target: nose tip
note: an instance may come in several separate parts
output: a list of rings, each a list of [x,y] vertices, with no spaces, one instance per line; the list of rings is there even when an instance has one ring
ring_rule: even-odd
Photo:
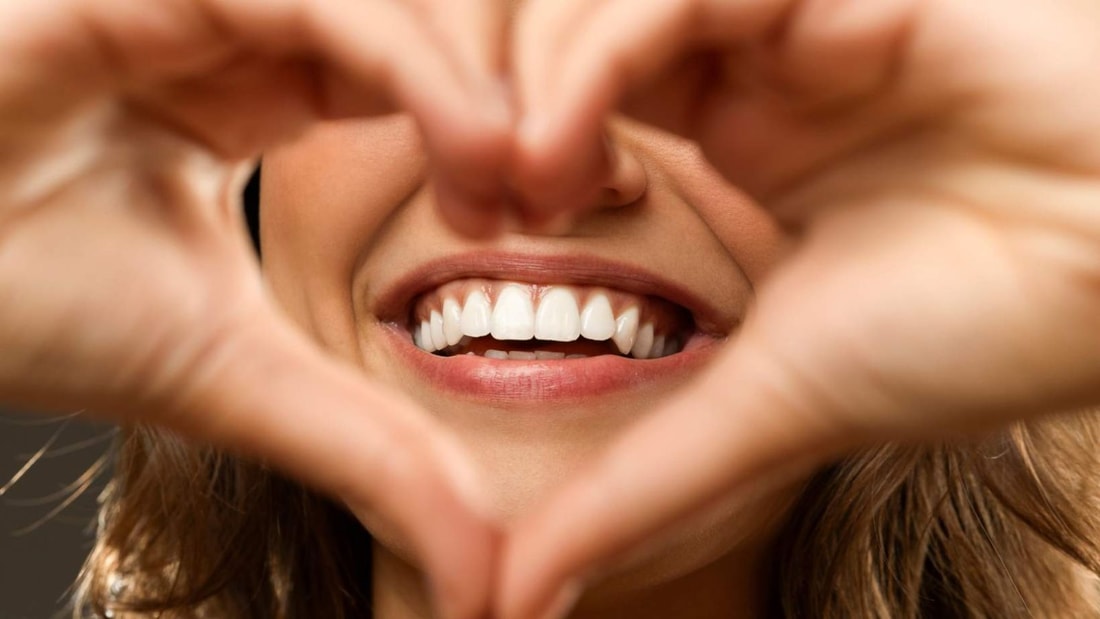
[[[605,140],[610,172],[599,192],[593,208],[612,208],[630,205],[642,198],[648,188],[648,176],[644,167],[634,152],[608,136]]]

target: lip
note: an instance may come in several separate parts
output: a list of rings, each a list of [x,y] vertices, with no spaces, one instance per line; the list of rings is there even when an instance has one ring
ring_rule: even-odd
[[[553,284],[602,286],[640,295],[662,297],[687,309],[693,315],[696,329],[703,334],[716,338],[725,338],[733,329],[741,317],[731,316],[699,295],[660,275],[633,265],[588,255],[529,255],[506,252],[478,251],[460,254],[430,261],[411,270],[379,294],[372,308],[374,315],[385,323],[406,324],[411,302],[419,295],[450,281],[468,278],[485,278],[545,285]]]
[[[719,350],[719,345],[739,322],[740,317],[723,311],[695,293],[665,277],[634,265],[582,254],[560,255],[534,255],[495,251],[474,251],[436,259],[417,266],[380,291],[369,308],[379,320],[385,345],[422,380],[457,398],[506,404],[574,401],[679,379],[697,370]],[[610,354],[578,359],[538,361],[495,360],[479,356],[438,356],[423,351],[414,344],[406,326],[411,305],[418,296],[447,282],[468,278],[495,279],[545,285],[555,284],[603,286],[635,294],[662,297],[692,312],[696,330],[681,352],[657,359],[640,360]]]
[[[451,395],[464,399],[495,402],[500,404],[569,402],[609,394],[673,379],[696,371],[719,350],[720,339],[698,333],[683,351],[660,359],[638,360],[610,354],[578,359],[543,361],[522,361],[496,360],[478,356],[442,357],[425,352],[414,345],[403,327],[391,323],[383,327],[386,342],[408,366],[412,367],[417,375]]]

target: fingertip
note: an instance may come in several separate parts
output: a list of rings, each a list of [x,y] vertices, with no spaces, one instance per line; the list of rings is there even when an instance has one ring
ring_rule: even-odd
[[[474,239],[483,239],[492,238],[502,233],[505,228],[505,215],[501,199],[492,196],[484,195],[479,196],[460,187],[444,173],[437,173],[432,181],[437,207],[442,217],[451,228],[464,236]]]
[[[498,596],[494,615],[500,619],[563,619],[569,615],[578,603],[583,592],[583,585],[579,579],[569,579],[562,583],[548,582],[542,587],[533,591],[520,591],[519,595],[512,593],[516,589],[505,587]]]
[[[453,573],[459,577],[443,579],[437,574],[429,577],[428,586],[437,615],[443,619],[483,619],[490,615],[493,587],[496,573],[494,559],[498,554],[500,543],[500,535],[489,535],[485,539],[477,540],[473,551],[482,550],[484,555],[480,560],[467,556],[463,557],[463,564],[460,570],[456,569]],[[484,575],[480,582],[470,580],[471,575]]]
[[[476,239],[489,238],[499,235],[505,228],[505,182],[514,147],[514,115],[507,87],[496,79],[471,97],[473,117],[430,120],[421,119],[434,170],[432,182],[439,211],[447,223],[460,234]]]
[[[550,612],[556,603],[560,608],[566,603],[556,600],[557,592],[563,589],[563,578],[555,553],[546,552],[545,542],[549,538],[540,530],[541,513],[518,523],[510,528],[499,553],[500,559],[499,570],[495,583],[494,616],[498,619],[539,619]]]
[[[591,127],[574,122],[572,128],[567,124],[534,119],[523,123],[518,132],[513,181],[520,198],[519,203],[522,223],[537,226],[560,220],[563,214],[574,214],[584,210],[591,205],[601,186],[611,173],[612,162],[607,150],[602,129],[598,124]]]
[[[543,619],[565,619],[575,607],[581,596],[583,588],[580,582],[572,579],[557,589],[556,593],[548,598],[549,602],[546,606],[537,611],[533,616]]]

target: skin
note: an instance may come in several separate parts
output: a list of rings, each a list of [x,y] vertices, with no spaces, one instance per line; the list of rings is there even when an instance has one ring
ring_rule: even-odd
[[[530,515],[543,497],[592,459],[606,444],[698,373],[698,364],[636,387],[582,395],[568,402],[498,399],[491,395],[453,394],[404,361],[388,337],[391,327],[379,298],[384,290],[416,267],[474,250],[507,252],[527,256],[587,256],[614,260],[670,278],[721,309],[725,334],[733,331],[750,308],[753,287],[779,256],[785,240],[770,216],[714,173],[693,143],[635,123],[616,122],[607,138],[617,167],[603,185],[600,199],[557,235],[511,233],[480,241],[463,237],[446,225],[437,208],[422,140],[410,117],[327,125],[265,156],[261,208],[265,274],[282,306],[323,345],[382,382],[411,395],[465,445],[481,472],[492,499],[494,518],[508,526]],[[725,617],[757,607],[770,532],[781,520],[794,489],[787,488],[741,504],[721,506],[590,590],[575,617]],[[375,608],[380,619],[427,617],[430,606],[420,570],[401,536],[373,528],[381,543],[376,551]],[[722,212],[726,226],[711,228],[705,216]],[[567,284],[568,266],[557,281]],[[500,278],[526,281],[520,274]]]
[[[411,111],[423,126],[433,159],[454,161],[464,181],[475,186],[494,169],[509,141],[507,110],[492,94],[498,78],[490,74],[491,43],[465,46],[462,53],[440,38],[440,22],[451,40],[501,41],[489,35],[501,20],[493,5],[469,3],[464,19],[440,18],[431,4],[369,6],[356,0],[263,2],[168,0],[136,8],[131,2],[66,1],[46,4],[4,3],[0,12],[0,240],[0,348],[0,397],[12,407],[48,411],[82,410],[112,420],[160,424],[182,434],[266,461],[346,502],[356,513],[369,507],[409,538],[434,581],[445,617],[475,617],[489,604],[498,538],[493,524],[478,512],[480,484],[457,443],[403,395],[381,386],[323,353],[270,302],[244,230],[238,198],[254,156],[322,119]],[[455,62],[480,49],[479,67]],[[320,411],[303,425],[302,410]]]
[[[492,605],[503,619],[536,617],[609,561],[719,500],[736,500],[788,481],[853,447],[881,440],[943,436],[1100,402],[1100,214],[1100,88],[1092,78],[1100,59],[1100,6],[1091,1],[897,0],[872,3],[777,0],[534,0],[517,14],[513,41],[504,38],[492,3],[178,0],[136,5],[122,0],[63,0],[0,6],[0,98],[0,349],[0,396],[5,402],[56,410],[88,408],[102,416],[160,424],[273,463],[364,512],[378,513],[413,540],[446,617],[479,617]],[[497,230],[510,221],[547,230],[568,228],[611,169],[600,146],[603,120],[616,108],[699,140],[709,161],[800,236],[780,266],[759,289],[757,309],[709,372],[621,437],[501,539],[477,495],[476,470],[453,437],[414,403],[324,355],[269,303],[234,210],[243,162],[321,119],[411,111],[423,130],[444,217],[453,224],[475,221]],[[301,409],[320,411],[303,425]]]
[[[501,578],[500,617],[535,617],[609,558],[688,516],[710,501],[784,482],[860,444],[974,432],[1025,417],[1100,404],[1100,115],[1100,86],[1080,81],[1100,60],[1100,4],[1091,1],[1027,2],[900,0],[874,2],[700,0],[637,4],[627,0],[532,0],[515,30],[515,72],[522,109],[516,172],[536,212],[592,189],[586,162],[601,159],[595,130],[608,110],[617,107],[698,140],[711,163],[800,235],[789,257],[760,290],[757,310],[722,358],[697,385],[630,430],[508,538]]]

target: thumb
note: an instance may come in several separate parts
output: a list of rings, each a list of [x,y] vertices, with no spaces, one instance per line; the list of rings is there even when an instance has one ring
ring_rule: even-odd
[[[179,432],[268,462],[275,467],[344,501],[354,512],[371,511],[409,540],[431,579],[444,618],[479,617],[489,602],[496,533],[483,517],[476,473],[454,441],[409,401],[366,379],[358,372],[326,356],[291,324],[264,308],[257,319],[244,324],[206,350],[190,367],[194,367],[166,425]]]
[[[503,555],[498,613],[503,618],[541,617],[576,592],[588,576],[665,529],[720,500],[780,487],[806,474],[844,449],[850,438],[829,425],[794,395],[802,392],[776,362],[772,362],[757,345],[738,340],[697,383],[638,423],[587,469],[558,491],[536,515],[516,528]]]

